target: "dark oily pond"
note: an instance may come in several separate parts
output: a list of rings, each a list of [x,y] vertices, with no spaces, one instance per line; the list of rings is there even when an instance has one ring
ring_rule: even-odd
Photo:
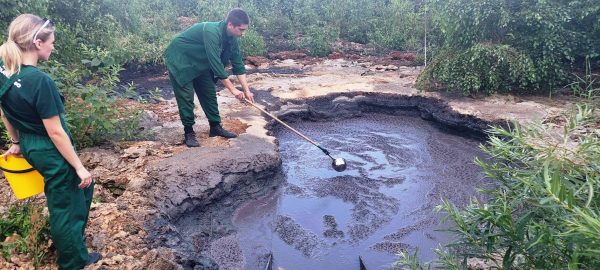
[[[336,173],[331,167],[331,160],[317,148],[286,129],[275,129],[282,157],[282,181],[270,188],[265,188],[260,196],[249,197],[234,203],[227,199],[221,204],[234,206],[228,211],[209,210],[203,212],[204,218],[187,217],[178,223],[184,235],[194,235],[194,228],[210,226],[210,232],[205,232],[197,251],[213,258],[224,269],[264,269],[269,252],[273,254],[273,269],[359,269],[358,255],[362,256],[368,269],[389,269],[400,251],[412,252],[418,247],[423,261],[435,259],[434,248],[451,241],[449,234],[439,231],[449,225],[439,223],[443,215],[433,212],[443,197],[462,206],[476,193],[476,188],[484,186],[485,176],[473,162],[476,156],[484,157],[478,148],[478,141],[448,133],[408,112],[403,115],[368,114],[362,117],[328,122],[296,122],[293,126],[331,151],[333,157],[343,157],[348,163],[348,170]],[[232,220],[215,226],[215,217]]]

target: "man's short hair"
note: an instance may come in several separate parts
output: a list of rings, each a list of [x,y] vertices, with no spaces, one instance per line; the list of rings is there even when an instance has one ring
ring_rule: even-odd
[[[243,10],[239,8],[234,8],[228,13],[226,21],[231,23],[235,26],[239,26],[243,24],[248,25],[249,23],[249,18],[246,12]]]

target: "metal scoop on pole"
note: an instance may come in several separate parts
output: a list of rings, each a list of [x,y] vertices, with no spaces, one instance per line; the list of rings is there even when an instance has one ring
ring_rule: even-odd
[[[333,169],[339,172],[343,171],[347,168],[347,164],[344,158],[335,158],[331,156],[329,151],[317,143],[284,122],[276,117],[276,116],[268,112],[262,108],[255,104],[244,98],[246,102],[272,118],[307,141],[314,145],[318,148],[332,160],[332,165]]]

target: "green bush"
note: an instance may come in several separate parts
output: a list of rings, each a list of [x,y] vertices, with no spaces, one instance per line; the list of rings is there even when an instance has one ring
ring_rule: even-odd
[[[199,1],[196,8],[198,16],[199,21],[219,21],[224,20],[229,10],[237,6],[238,0],[225,0],[223,1]]]
[[[600,60],[600,26],[600,8],[591,1],[548,1],[484,0],[480,1],[458,0],[431,0],[426,7],[431,13],[431,32],[435,34],[431,40],[439,47],[443,48],[434,55],[434,61],[441,62],[450,59],[465,58],[480,44],[488,44],[500,48],[505,45],[515,50],[528,62],[522,65],[534,67],[532,71],[525,74],[530,82],[522,85],[511,80],[501,81],[497,89],[486,89],[488,84],[477,84],[477,78],[462,76],[457,76],[455,80],[447,76],[447,80],[438,82],[450,88],[460,85],[468,84],[469,92],[483,92],[492,93],[505,88],[511,89],[520,88],[524,91],[543,91],[550,93],[557,88],[565,86],[568,82],[568,70],[576,63],[581,63],[588,55],[595,64]],[[487,71],[483,70],[473,71],[478,74],[486,73],[498,78],[503,76],[504,69]],[[435,77],[422,77],[436,84]],[[440,69],[440,65],[427,67],[427,69]],[[458,70],[464,68],[457,65]]]
[[[267,51],[265,42],[262,36],[252,29],[248,29],[245,34],[241,39],[241,49],[243,56],[261,56],[265,55]]]
[[[173,4],[169,1],[158,1],[136,0],[130,1],[96,0],[73,1],[59,0],[50,2],[48,9],[50,16],[56,18],[53,20],[57,25],[56,57],[54,59],[62,63],[79,63],[83,59],[80,43],[93,48],[99,47],[109,52],[116,62],[122,65],[129,62],[146,63],[155,63],[160,61],[164,45],[177,28],[176,11]]]
[[[360,0],[325,1],[309,0],[281,1],[277,0],[225,1],[202,1],[174,0],[170,1],[150,0],[121,1],[117,0],[81,0],[77,1],[63,0],[49,1],[25,1],[23,5],[33,10],[33,5],[40,6],[35,9],[37,14],[47,14],[58,25],[57,48],[56,60],[62,63],[77,63],[81,61],[81,43],[93,48],[98,47],[108,50],[118,63],[156,63],[161,61],[162,50],[173,34],[178,31],[177,16],[196,16],[199,21],[214,21],[223,20],[230,9],[239,5],[248,12],[251,18],[251,28],[266,38],[265,47],[280,49],[300,48],[306,50],[317,56],[324,56],[331,50],[329,44],[341,37],[351,41],[363,43],[372,43],[380,47],[397,49],[412,48],[422,36],[423,31],[414,27],[419,27],[417,14],[421,4],[410,0],[378,0],[374,1]],[[6,0],[7,9],[16,14],[23,9],[13,2]],[[306,37],[298,43],[295,43],[300,36]],[[4,19],[5,25],[13,17]],[[325,32],[316,28],[327,27]]]
[[[382,6],[380,11],[372,16],[381,19],[372,21],[372,29],[368,32],[369,42],[378,47],[396,50],[408,50],[415,51],[421,49],[425,32],[424,25],[424,18],[423,11],[416,7],[414,1],[390,1],[389,3]]]
[[[373,31],[369,36],[369,40],[375,45],[380,48],[388,48],[396,50],[402,50],[406,42],[406,38],[405,33],[398,28],[395,27],[391,28],[379,28]]]
[[[122,70],[119,65],[110,65],[102,61],[107,52],[100,50],[89,50],[88,53],[95,55],[92,59],[84,61],[88,68],[81,66],[74,69],[54,61],[44,63],[44,69],[51,74],[65,98],[66,121],[73,136],[78,148],[94,146],[110,140],[136,139],[132,135],[137,133],[140,113],[135,110],[128,109],[118,106],[120,100],[114,91],[119,81],[118,72]]]
[[[42,214],[43,207],[27,203],[17,203],[10,206],[7,212],[0,216],[0,244],[2,255],[8,261],[14,252],[28,255],[37,269],[45,258],[50,238],[50,232],[49,228],[48,217]],[[10,236],[10,240],[6,239]]]
[[[4,42],[6,38],[7,32],[8,27],[11,21],[19,15],[25,13],[32,13],[44,17],[47,13],[48,0],[25,0],[21,1],[7,0],[0,0],[0,10],[3,12],[0,12],[0,41]]]
[[[240,2],[241,7],[248,11],[252,19],[252,23],[258,32],[267,37],[267,48],[275,44],[269,42],[281,42],[280,39],[294,40],[298,35],[305,38],[296,46],[300,49],[305,49],[315,56],[324,56],[330,49],[327,44],[340,38],[350,41],[366,44],[371,43],[382,48],[395,49],[417,49],[416,44],[420,44],[424,33],[421,12],[422,3],[409,0],[351,0],[329,1],[307,0],[280,1],[275,0],[253,0]],[[225,1],[214,7],[210,7],[211,3],[199,3],[198,7],[205,16],[199,16],[200,20],[216,17],[220,19],[231,7],[235,6],[236,1]],[[316,28],[326,27],[326,31],[321,31]]]
[[[498,265],[503,269],[600,269],[600,200],[598,196],[600,189],[600,130],[592,128],[600,123],[591,105],[578,105],[577,112],[567,118],[562,134],[554,134],[548,125],[536,125],[525,127],[517,124],[511,129],[493,128],[490,132],[489,146],[483,148],[492,159],[485,161],[477,159],[476,163],[482,167],[488,177],[496,181],[496,187],[486,191],[487,201],[472,200],[465,208],[459,208],[447,201],[437,208],[447,213],[446,217],[455,224],[450,231],[457,237],[441,255],[441,263],[448,269],[466,269],[466,259],[471,258],[485,259]],[[425,268],[421,265],[412,268]]]
[[[449,50],[438,56],[418,78],[417,87],[421,89],[432,89],[441,88],[451,91],[462,92],[465,96],[478,93],[491,94],[498,92],[505,92],[524,93],[532,90],[539,89],[539,73],[532,61],[528,56],[507,45],[478,44],[466,50],[457,52]]]
[[[316,26],[307,30],[306,35],[302,37],[302,47],[307,49],[310,55],[322,57],[327,55],[332,52],[332,43],[339,37],[339,33],[336,29],[332,27],[322,26]]]

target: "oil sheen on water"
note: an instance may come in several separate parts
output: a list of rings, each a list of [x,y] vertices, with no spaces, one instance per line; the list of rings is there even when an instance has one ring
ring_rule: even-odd
[[[410,113],[403,115],[368,114],[362,117],[331,122],[303,122],[291,124],[330,150],[332,154],[348,160],[348,170],[336,173],[331,167],[330,159],[313,146],[286,129],[276,130],[283,162],[282,168],[285,179],[279,187],[264,197],[246,202],[235,211],[233,223],[237,231],[236,235],[245,259],[245,269],[264,269],[264,255],[272,252],[274,260],[273,269],[358,269],[358,255],[362,256],[368,269],[388,269],[398,258],[395,254],[400,251],[414,252],[417,247],[423,261],[435,259],[432,249],[451,241],[451,236],[438,230],[449,227],[440,223],[441,215],[433,211],[443,197],[462,206],[476,193],[475,189],[484,185],[485,177],[473,161],[476,156],[485,157],[478,148],[478,141],[450,134]]]

